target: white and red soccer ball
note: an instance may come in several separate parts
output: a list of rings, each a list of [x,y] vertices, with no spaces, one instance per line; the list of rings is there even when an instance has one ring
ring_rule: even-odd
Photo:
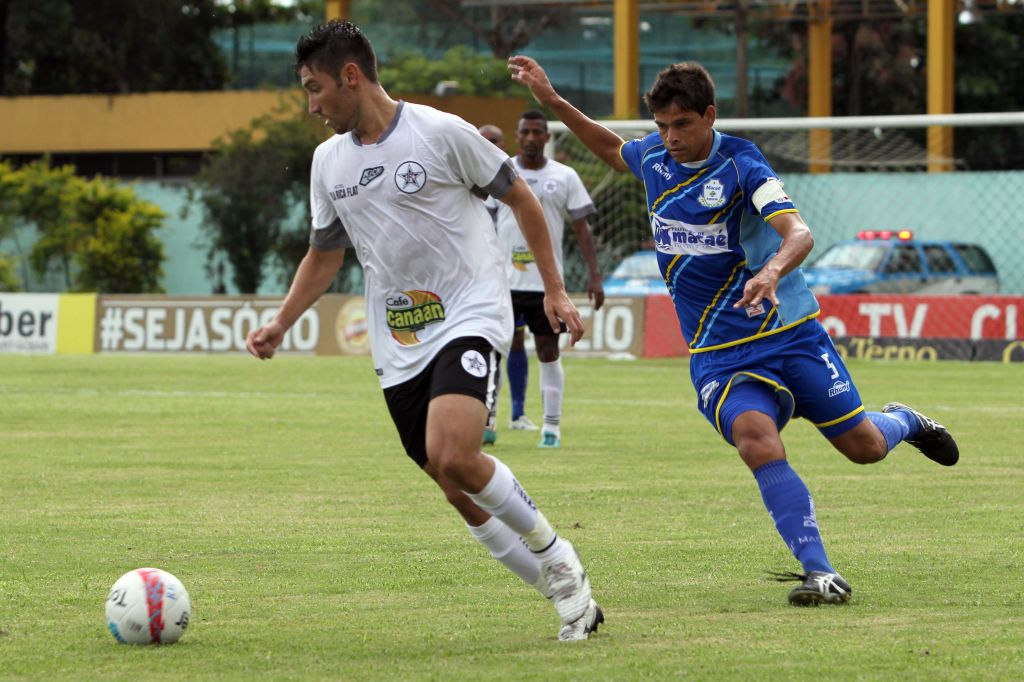
[[[155,568],[139,568],[125,574],[116,581],[109,593],[105,609],[107,626],[118,642],[130,644],[173,643],[179,639],[188,626],[191,608],[189,596],[181,582],[171,573]]]

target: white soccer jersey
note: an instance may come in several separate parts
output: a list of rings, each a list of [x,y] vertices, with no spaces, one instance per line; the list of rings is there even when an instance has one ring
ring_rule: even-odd
[[[553,249],[561,275],[563,267],[563,237],[566,220],[573,220],[593,214],[595,210],[592,200],[575,170],[549,158],[540,170],[524,169],[515,156],[515,169],[527,182],[541,203],[551,237]],[[490,207],[497,207],[496,222],[499,246],[504,257],[506,270],[511,291],[544,291],[543,281],[536,266],[534,257],[526,242],[511,209],[503,203],[491,201]]]
[[[330,138],[315,149],[311,177],[312,247],[340,221],[363,268],[366,285],[366,308],[373,356],[382,387],[394,386],[420,374],[443,346],[458,337],[483,336],[502,354],[507,354],[513,327],[509,290],[500,261],[493,224],[475,187],[503,196],[514,178],[507,155],[480,135],[477,130],[458,117],[424,106],[401,102],[392,125],[375,144],[362,145],[352,132]]]

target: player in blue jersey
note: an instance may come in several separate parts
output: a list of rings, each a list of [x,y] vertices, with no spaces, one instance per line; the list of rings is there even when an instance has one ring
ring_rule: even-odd
[[[909,442],[934,461],[950,467],[959,460],[958,446],[943,426],[901,403],[889,403],[879,413],[866,411],[844,363],[818,320],[818,303],[806,285],[798,267],[814,246],[812,235],[777,176],[753,142],[715,131],[715,87],[705,68],[693,62],[672,65],[661,71],[645,98],[658,132],[626,142],[575,108],[555,92],[542,68],[531,58],[516,55],[508,60],[513,79],[528,86],[536,99],[554,113],[599,158],[616,170],[633,172],[645,185],[649,218],[661,268],[691,353],[690,370],[699,409],[752,471],[777,530],[803,568],[803,573],[783,574],[802,583],[789,593],[790,604],[847,603],[853,591],[830,563],[819,532],[814,503],[805,484],[787,462],[780,431],[793,416],[807,418],[844,456],[861,465],[880,461],[901,441]]]

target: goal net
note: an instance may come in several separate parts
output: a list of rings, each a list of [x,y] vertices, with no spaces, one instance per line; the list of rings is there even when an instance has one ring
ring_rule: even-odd
[[[896,239],[899,233],[909,231],[915,241],[975,245],[988,255],[995,273],[978,288],[964,277],[946,276],[941,287],[931,286],[930,277],[947,266],[940,251],[921,251],[921,273],[896,273],[901,283],[849,292],[830,292],[827,286],[816,290],[817,294],[848,293],[930,294],[935,293],[1024,294],[1024,219],[1018,205],[1024,189],[1024,113],[958,115],[718,120],[716,129],[755,141],[778,174],[815,236],[815,249],[804,265],[810,265],[833,245],[863,235]],[[643,185],[629,173],[616,173],[595,158],[560,122],[551,123],[552,140],[548,155],[576,168],[591,193],[598,211],[590,220],[603,274],[607,276],[624,257],[637,250],[652,248]],[[1019,314],[998,302],[999,309],[979,313],[977,305],[968,312],[972,319],[957,321],[967,332],[1009,340],[1023,338],[1024,310]],[[899,311],[904,319],[875,321],[874,335],[910,337],[922,333],[922,322],[913,307]],[[569,238],[565,256],[566,282],[571,291],[586,291],[587,266]],[[643,137],[654,130],[652,120],[601,121],[624,139]],[[928,321],[943,313],[932,303]],[[936,147],[952,150],[947,154],[935,154]],[[965,259],[951,256],[959,264]]]

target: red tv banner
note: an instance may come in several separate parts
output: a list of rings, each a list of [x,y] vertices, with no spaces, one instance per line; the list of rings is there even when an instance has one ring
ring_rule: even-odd
[[[889,337],[913,339],[919,338],[986,339],[1015,340],[1024,337],[1024,296],[882,295],[830,295],[818,297],[822,312],[819,319],[833,337]]]
[[[1007,362],[1024,361],[1024,296],[888,295],[832,295],[819,297],[821,313],[818,319],[831,334],[838,349],[845,357],[894,360],[987,360]],[[666,296],[649,296],[646,300],[643,357],[672,357],[689,355],[679,329],[671,299]]]

